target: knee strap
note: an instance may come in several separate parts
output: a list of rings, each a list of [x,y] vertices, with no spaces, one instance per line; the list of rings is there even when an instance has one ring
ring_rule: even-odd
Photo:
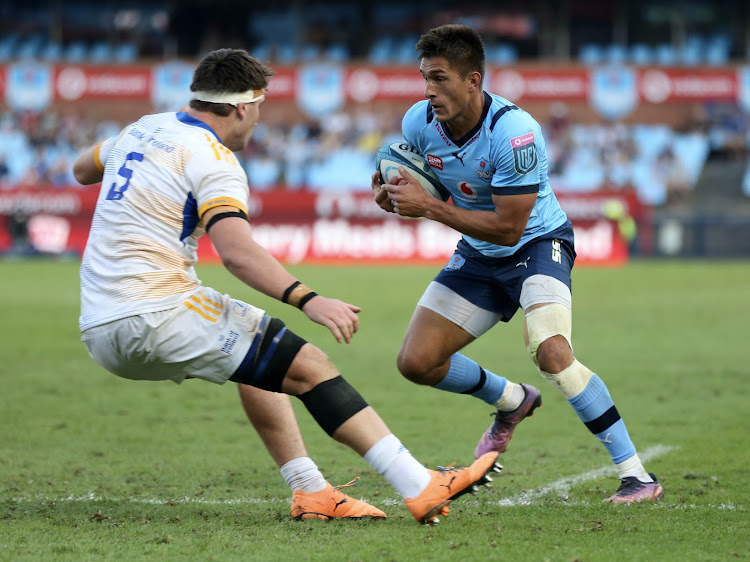
[[[542,342],[556,335],[562,335],[566,340],[572,349],[572,314],[570,308],[558,303],[551,303],[535,309],[525,314],[526,325],[528,340],[527,351],[532,361],[538,369],[537,351]]]
[[[341,375],[323,382],[306,393],[298,396],[316,421],[326,433],[330,436],[344,423],[357,413],[368,406],[367,402],[361,396]]]

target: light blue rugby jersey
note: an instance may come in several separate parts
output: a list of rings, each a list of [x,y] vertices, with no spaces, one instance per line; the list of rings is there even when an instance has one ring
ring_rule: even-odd
[[[514,254],[522,245],[563,225],[568,220],[549,184],[546,149],[540,126],[532,116],[502,97],[485,92],[485,106],[482,118],[476,127],[461,139],[454,139],[435,118],[427,99],[413,105],[404,116],[402,124],[403,138],[423,155],[448,191],[457,207],[476,210],[495,210],[491,194],[508,195],[538,192],[537,199],[520,242],[514,247],[501,246],[464,235],[464,240],[484,255],[492,257],[504,257]]]

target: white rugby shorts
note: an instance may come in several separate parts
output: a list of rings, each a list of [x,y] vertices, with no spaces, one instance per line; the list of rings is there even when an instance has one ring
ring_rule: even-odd
[[[232,376],[247,354],[265,315],[265,311],[206,287],[200,287],[186,298],[177,308],[128,317],[88,329],[81,336],[90,355],[100,366],[121,377],[134,380],[171,380],[178,384],[188,377],[197,378],[222,385]]]

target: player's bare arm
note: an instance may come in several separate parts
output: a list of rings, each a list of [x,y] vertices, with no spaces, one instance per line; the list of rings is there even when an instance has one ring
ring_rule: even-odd
[[[103,169],[97,165],[97,152],[101,143],[97,143],[82,152],[75,161],[72,168],[75,179],[82,185],[89,185],[97,183],[101,181],[103,176]]]
[[[255,242],[248,220],[238,216],[230,216],[214,223],[208,232],[209,236],[225,267],[236,277],[251,287],[271,297],[282,300],[286,292],[297,280],[264,248]],[[310,291],[300,284],[293,288],[286,296],[286,302],[301,309],[311,320],[328,328],[338,342],[350,342],[359,325],[357,314],[361,309],[355,305],[317,295],[302,302]],[[208,210],[202,217],[204,224],[208,224],[213,217],[219,214],[237,212],[236,208],[229,206],[220,206]]]
[[[407,217],[423,217],[440,222],[468,236],[503,246],[514,246],[520,241],[537,197],[537,193],[513,195],[493,195],[494,211],[474,210],[463,209],[430,196],[425,191],[407,170],[403,169],[401,173],[407,181],[402,181],[397,184],[383,184],[382,189],[388,194],[382,198],[387,199],[397,213]]]

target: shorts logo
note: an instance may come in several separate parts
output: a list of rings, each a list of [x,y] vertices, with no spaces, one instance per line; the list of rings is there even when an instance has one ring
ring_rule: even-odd
[[[234,346],[238,340],[239,334],[231,330],[226,338],[225,342],[220,351],[226,354],[230,355]]]
[[[427,163],[432,167],[438,169],[442,171],[443,169],[443,163],[442,159],[434,155],[428,154],[427,157]]]
[[[466,259],[457,253],[452,256],[452,257],[448,263],[444,268],[445,271],[458,270],[463,266],[466,261]]]
[[[526,174],[533,170],[538,165],[538,156],[533,131],[521,136],[511,139],[510,142],[513,152],[515,170],[520,174]]]

